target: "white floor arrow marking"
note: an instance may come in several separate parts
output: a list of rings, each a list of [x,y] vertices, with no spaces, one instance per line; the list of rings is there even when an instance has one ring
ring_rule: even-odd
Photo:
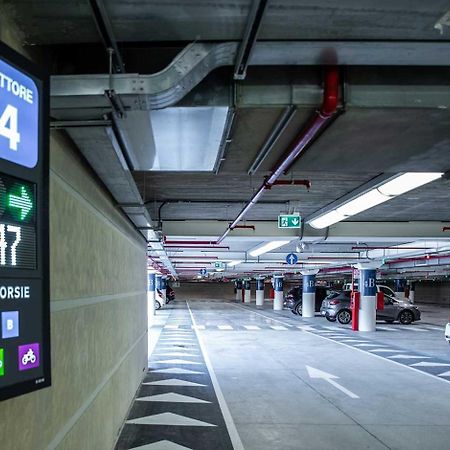
[[[431,357],[424,356],[410,355],[400,354],[398,355],[388,356],[388,358],[393,359],[428,359]]]
[[[410,366],[415,367],[441,367],[450,366],[450,364],[445,363],[429,362],[422,362],[418,363],[415,363],[410,365]]]
[[[163,413],[129,420],[125,422],[129,424],[148,425],[158,425],[181,426],[191,426],[212,427],[216,427],[217,425],[212,424],[188,417],[172,413]]]
[[[190,369],[174,368],[170,368],[166,369],[163,369],[151,370],[152,373],[156,373],[183,374],[205,374],[202,372],[194,371],[188,370]]]
[[[175,378],[170,379],[162,380],[150,382],[144,382],[143,385],[148,385],[167,386],[175,386],[196,387],[204,387],[208,385],[206,385],[192,382]]]
[[[202,363],[185,360],[179,359],[170,359],[172,360],[168,360],[154,361],[151,363],[156,364],[168,364],[187,365],[201,365]]]
[[[211,403],[211,402],[200,399],[193,397],[171,392],[170,393],[158,394],[149,396],[141,397],[136,399],[137,401],[160,402],[183,403]]]
[[[165,440],[161,441],[160,441],[150,444],[148,444],[130,449],[131,450],[191,450],[193,449],[180,445],[179,445],[171,441]]]
[[[306,366],[310,378],[316,378],[323,379],[350,397],[354,399],[361,398],[349,390],[342,386],[334,380],[339,378],[339,377],[309,366]]]

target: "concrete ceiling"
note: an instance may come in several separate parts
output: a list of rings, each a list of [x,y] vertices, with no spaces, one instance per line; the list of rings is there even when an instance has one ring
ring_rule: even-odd
[[[312,0],[271,0],[269,4],[262,24],[259,37],[263,40],[317,40],[321,39],[368,40],[448,40],[450,35],[448,30],[442,34],[433,26],[450,8],[446,0],[433,0],[426,2],[418,0],[377,1],[367,0],[316,1]],[[220,41],[241,39],[252,0],[240,0],[213,2],[209,0],[179,1],[160,1],[136,0],[130,1],[106,0],[105,4],[118,42],[138,42],[184,41],[207,40]],[[98,41],[98,36],[87,1],[45,0],[38,1],[5,0],[6,4],[20,25],[30,44],[86,43]]]
[[[283,234],[274,224],[279,213],[297,211],[305,218],[380,176],[409,171],[450,171],[450,68],[450,27],[434,25],[450,10],[448,1],[393,1],[346,0],[342,1],[270,0],[261,25],[255,58],[244,81],[232,82],[234,58],[246,26],[251,0],[221,1],[103,1],[127,69],[137,73],[112,78],[112,85],[106,72],[106,58],[88,1],[3,1],[3,8],[22,30],[25,42],[34,48],[56,76],[52,80],[52,116],[55,127],[66,129],[123,209],[142,230],[152,226],[170,241],[215,241],[259,187],[322,101],[323,61],[350,61],[341,70],[340,114],[291,167],[284,180],[308,179],[312,186],[274,186],[249,213],[244,223],[256,228],[234,231],[219,245],[166,246],[165,250],[179,275],[195,276],[206,255],[221,260],[248,260],[226,274],[254,274],[289,271],[318,267],[348,270],[349,264],[369,258],[367,251],[352,247],[369,246],[394,247],[411,242],[433,240],[432,249],[414,251],[412,256],[441,251],[440,243],[446,243],[450,236],[442,230],[450,219],[449,182],[445,177],[357,215],[324,231],[307,228]],[[223,153],[217,173],[130,171],[129,155],[114,132],[119,120],[112,112],[115,106],[103,95],[111,86],[126,111],[149,111],[165,107],[227,106],[235,113],[230,130],[225,129],[221,146]],[[296,107],[292,117],[256,172],[249,176],[248,170],[288,106]],[[290,244],[265,255],[259,262],[249,257],[248,251],[261,242],[286,236]],[[296,250],[301,241],[306,245],[300,252],[304,265],[289,269],[282,263],[287,252]],[[184,50],[182,58],[162,71],[187,43],[199,43]],[[149,252],[156,261],[161,257],[163,245],[158,243]],[[394,274],[402,269],[401,263],[385,267],[386,273]],[[330,258],[318,265],[317,257]],[[159,70],[157,75],[140,76]]]

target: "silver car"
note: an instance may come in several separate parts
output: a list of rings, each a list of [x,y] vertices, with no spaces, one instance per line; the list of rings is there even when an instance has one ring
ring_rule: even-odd
[[[384,310],[377,310],[376,319],[381,320],[391,323],[398,321],[403,324],[409,324],[420,319],[420,311],[417,306],[405,301],[400,301],[394,298],[384,294]],[[350,301],[351,291],[345,291],[341,292],[333,292],[323,300],[321,310],[320,308],[321,315],[326,317],[330,321],[337,321],[342,324],[347,324],[351,322],[352,316],[350,306]]]

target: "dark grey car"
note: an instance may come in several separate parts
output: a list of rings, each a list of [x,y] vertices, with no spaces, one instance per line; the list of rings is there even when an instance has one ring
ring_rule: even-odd
[[[384,310],[377,310],[376,319],[385,321],[391,323],[398,321],[403,324],[409,324],[420,319],[420,311],[418,307],[408,302],[403,302],[384,294]],[[320,308],[321,315],[325,316],[330,321],[334,321],[338,320],[340,324],[347,324],[351,322],[352,317],[350,307],[350,301],[351,291],[344,291],[342,292],[333,292],[323,300],[321,310]]]

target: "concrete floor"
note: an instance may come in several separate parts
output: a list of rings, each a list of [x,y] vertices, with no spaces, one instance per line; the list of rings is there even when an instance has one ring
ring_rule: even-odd
[[[345,327],[330,323],[320,317],[304,320],[287,311],[273,312],[269,304],[262,310],[230,302],[187,300],[191,309],[220,386],[245,449],[306,449],[310,450],[343,449],[450,449],[450,376],[437,376],[450,370],[450,347],[444,341],[442,331],[425,317],[423,323],[413,324],[410,328],[379,323],[385,329],[372,333],[358,334]],[[335,376],[330,382],[322,378],[310,378],[307,366]],[[411,365],[430,361],[438,366],[421,373],[422,368]],[[387,354],[370,352],[378,348],[387,349]],[[388,359],[400,354],[406,355],[409,359]],[[358,339],[366,346],[358,348]]]

